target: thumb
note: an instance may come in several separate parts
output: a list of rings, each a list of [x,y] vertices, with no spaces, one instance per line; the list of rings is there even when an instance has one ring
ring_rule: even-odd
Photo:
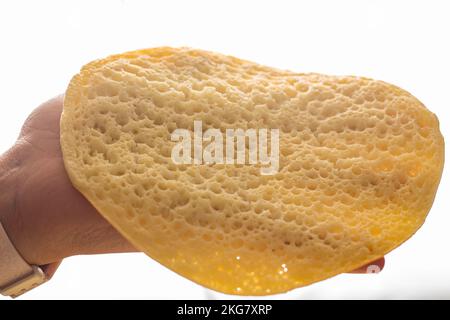
[[[366,273],[378,273],[384,268],[385,262],[385,258],[383,257],[372,262],[362,266],[356,269],[349,273],[363,274]]]

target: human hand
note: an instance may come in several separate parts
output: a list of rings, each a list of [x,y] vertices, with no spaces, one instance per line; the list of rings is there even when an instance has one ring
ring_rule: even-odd
[[[378,273],[384,268],[385,262],[385,258],[383,257],[381,258],[376,260],[372,262],[360,267],[355,270],[354,269],[351,273],[363,274],[364,273]]]
[[[55,262],[72,255],[122,252],[135,251],[134,247],[119,234],[71,184],[65,170],[60,147],[60,119],[62,108],[63,96],[58,96],[35,109],[25,122],[19,137],[14,146],[0,157],[0,219],[12,242],[25,260],[30,264],[43,265]]]
[[[59,128],[63,97],[59,96],[46,102],[33,111],[24,124],[18,139],[13,147],[0,157],[0,219],[11,240],[24,259],[30,264],[43,265],[56,262],[71,255],[125,252],[135,251],[134,247],[117,232],[72,185],[65,170],[60,147]],[[354,271],[356,273],[364,273],[381,270],[384,265],[384,257]]]

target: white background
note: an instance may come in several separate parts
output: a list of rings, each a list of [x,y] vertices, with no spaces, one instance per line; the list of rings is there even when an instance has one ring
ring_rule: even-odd
[[[221,52],[276,67],[302,72],[361,75],[391,82],[411,92],[440,118],[442,132],[448,142],[450,137],[450,5],[450,1],[360,1],[241,1],[73,1],[11,1],[0,1],[0,153],[14,143],[22,123],[32,109],[45,100],[64,91],[71,77],[85,63],[107,55],[140,48],[166,45],[173,46],[188,46]],[[387,256],[386,269],[379,275],[343,275],[274,298],[312,299],[316,298],[450,298],[450,215],[448,202],[449,186],[449,171],[445,170],[435,203],[423,228],[409,241]],[[122,254],[67,258],[51,282],[25,295],[21,299],[74,298],[210,298],[225,297],[206,290],[170,272],[142,254]]]

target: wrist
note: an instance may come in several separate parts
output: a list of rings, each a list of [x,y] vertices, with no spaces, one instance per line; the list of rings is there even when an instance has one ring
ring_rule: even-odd
[[[55,219],[55,214],[46,215],[47,211],[43,208],[48,202],[43,199],[41,193],[45,193],[45,184],[41,178],[35,178],[43,164],[35,161],[28,163],[30,149],[28,145],[19,141],[4,154],[0,156],[0,220],[7,235],[17,251],[29,265],[45,265],[59,261],[68,256],[73,255],[74,246],[70,242],[70,236],[66,236],[66,227],[64,219]]]
[[[20,168],[20,163],[16,157],[15,159],[15,154],[14,147],[2,155],[0,157],[0,222],[11,241],[23,258],[28,262],[16,245],[18,234],[18,226],[20,223],[18,217],[15,213],[16,205],[16,195],[17,185]]]
[[[59,266],[60,261],[58,262],[41,266],[36,266],[18,246],[18,240],[21,235],[17,232],[20,228],[19,216],[16,213],[16,208],[17,190],[21,167],[19,159],[13,148],[0,157],[0,254],[0,293],[7,296],[16,297],[40,285],[51,278]]]

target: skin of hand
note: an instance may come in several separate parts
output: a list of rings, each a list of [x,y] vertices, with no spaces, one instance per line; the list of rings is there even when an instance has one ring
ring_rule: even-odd
[[[55,262],[71,255],[125,252],[135,251],[134,247],[115,230],[72,185],[65,170],[60,145],[60,119],[62,108],[63,96],[58,96],[35,109],[25,121],[18,139],[13,147],[6,152],[0,159],[0,219],[10,239],[25,260],[31,264],[43,265]]]
[[[15,145],[0,157],[0,220],[13,244],[25,260],[30,264],[45,265],[57,262],[72,255],[129,252],[136,251],[134,247],[117,232],[72,185],[65,170],[60,145],[60,119],[64,96],[59,96],[46,102],[33,111],[25,122]],[[384,265],[384,257],[370,264],[382,269]],[[358,273],[366,273],[368,264],[354,271]]]

